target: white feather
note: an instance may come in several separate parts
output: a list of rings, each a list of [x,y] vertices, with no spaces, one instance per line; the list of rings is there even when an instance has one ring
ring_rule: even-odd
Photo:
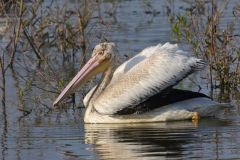
[[[155,53],[155,51],[163,45],[159,44],[155,46],[148,47],[143,50],[138,54],[128,60],[119,66],[115,71],[113,75],[113,77],[111,81],[113,82],[117,79],[122,76],[127,72],[132,69],[135,65],[141,62],[149,57],[154,53]]]

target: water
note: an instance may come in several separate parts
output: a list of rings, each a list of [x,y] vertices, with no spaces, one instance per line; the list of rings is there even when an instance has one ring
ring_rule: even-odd
[[[79,159],[149,159],[240,159],[240,119],[239,100],[235,99],[231,102],[234,106],[232,109],[224,111],[224,113],[216,118],[200,119],[199,123],[188,121],[161,123],[108,125],[100,124],[84,124],[82,119],[84,111],[70,106],[69,109],[55,109],[49,112],[45,107],[28,99],[25,100],[28,105],[27,108],[35,110],[29,115],[22,118],[22,112],[18,111],[18,105],[15,82],[10,71],[7,74],[8,78],[7,85],[7,108],[6,115],[0,114],[0,147],[1,151],[0,156],[1,159],[36,160],[49,159],[53,160],[64,159],[68,159],[72,160]],[[115,17],[108,17],[107,20],[112,21],[110,26],[105,32],[107,37],[118,45],[120,53],[131,56],[135,54],[145,47],[168,41],[174,42],[176,39],[173,37],[166,13],[166,6],[169,1],[160,1],[156,0],[142,1],[133,0],[131,1],[119,1]],[[232,19],[232,14],[231,9],[238,1],[231,1],[228,8],[224,11],[224,18],[222,24],[223,29],[228,21]],[[38,95],[43,95],[42,100],[46,95],[50,97],[47,104],[51,108],[51,103],[56,95],[47,93],[41,90],[41,92],[35,88],[29,96]],[[182,12],[180,8],[186,4],[181,2],[177,2],[173,4],[177,12]],[[187,80],[182,86],[193,89],[194,84],[190,84]],[[111,3],[106,1],[101,9],[111,7]],[[6,40],[1,33],[1,44],[4,45]],[[204,83],[202,92],[209,93]],[[151,2],[151,8],[146,7],[148,2]],[[74,1],[69,4],[74,6]],[[0,110],[2,114],[2,106]]]
[[[23,159],[27,160],[34,159],[38,160],[45,159],[117,159],[187,159],[234,159],[238,159],[240,154],[240,148],[239,146],[240,140],[239,131],[240,133],[239,121],[234,118],[226,117],[223,119],[204,119],[197,123],[189,121],[163,123],[131,124],[112,125],[110,124],[84,124],[78,120],[74,120],[74,117],[68,118],[63,118],[62,120],[56,119],[49,120],[49,117],[44,117],[47,119],[36,122],[27,122],[20,124],[20,128],[15,130],[9,130],[6,139],[1,146],[6,148],[2,150],[3,158],[8,159]]]

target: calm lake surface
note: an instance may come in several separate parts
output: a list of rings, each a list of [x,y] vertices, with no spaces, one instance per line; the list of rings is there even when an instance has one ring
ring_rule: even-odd
[[[215,118],[200,119],[199,123],[187,121],[160,123],[110,125],[98,124],[83,124],[82,120],[84,109],[77,109],[75,108],[54,110],[49,113],[46,111],[40,116],[36,113],[31,113],[28,117],[21,118],[22,113],[17,110],[17,98],[15,85],[10,73],[8,73],[6,110],[6,115],[2,115],[2,106],[0,117],[0,147],[1,151],[0,156],[1,159],[18,160],[40,160],[47,159],[56,160],[61,159],[65,160],[90,159],[159,159],[240,159],[240,111],[239,100],[235,99],[231,99],[232,108],[224,111],[222,114]],[[115,16],[112,20],[112,24],[107,31],[108,37],[118,45],[120,53],[126,54],[130,56],[134,55],[144,48],[159,43],[174,42],[175,38],[172,34],[167,15],[166,5],[168,5],[168,1],[152,0],[147,1],[129,0],[124,1],[119,1]],[[230,1],[230,2],[223,15],[222,28],[232,19],[232,9],[238,1]],[[176,12],[181,12],[181,8],[187,5],[181,1],[175,1],[173,6]],[[187,81],[181,86],[195,90],[194,86]],[[111,3],[106,1],[101,9],[111,7]],[[208,90],[203,83],[203,93],[208,94]],[[150,2],[152,8],[145,7],[147,2]],[[5,39],[1,36],[0,44],[4,44]],[[70,5],[74,6],[74,2],[70,1]],[[51,107],[52,102],[49,102],[49,107]],[[236,31],[240,31],[239,25]],[[37,108],[38,106],[30,104]]]

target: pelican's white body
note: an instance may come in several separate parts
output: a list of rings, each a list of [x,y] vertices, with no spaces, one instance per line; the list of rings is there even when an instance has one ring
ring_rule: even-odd
[[[101,89],[97,88],[97,93],[93,99],[89,100],[94,93],[95,87],[90,91],[84,99],[84,103],[87,108],[85,113],[84,120],[85,123],[133,123],[154,122],[158,122],[178,120],[191,119],[197,112],[199,116],[204,117],[213,115],[219,110],[226,106],[213,101],[211,99],[204,97],[199,97],[185,100],[170,104],[139,114],[134,114],[118,115],[117,113],[132,106],[135,106],[145,101],[151,97],[175,85],[190,74],[205,67],[205,63],[200,59],[189,56],[187,52],[180,50],[177,45],[167,43],[163,45],[159,44],[145,49],[140,53],[119,66],[113,74],[111,65],[108,67],[104,78],[101,84],[107,84]],[[62,98],[74,90],[74,87],[79,85],[78,80],[80,83],[83,74],[87,75],[87,69],[91,68],[91,64],[96,64],[97,57],[103,58],[103,53],[105,48],[107,57],[116,57],[116,52],[114,55],[115,45],[112,43],[103,43],[96,46],[93,53],[93,58],[83,68],[66,87],[54,103],[55,104],[59,102]],[[114,65],[114,59],[108,61],[112,65]],[[97,55],[98,52],[102,54]]]
[[[142,97],[157,94],[151,89],[160,85],[160,91],[167,87],[175,84],[179,80],[183,79],[185,74],[190,71],[198,70],[204,67],[204,64],[200,63],[200,59],[193,57],[189,57],[186,52],[179,50],[177,45],[167,43],[163,45],[159,44],[145,49],[137,55],[125,62],[116,69],[110,83],[104,91],[91,105],[96,110],[92,111],[86,111],[84,119],[84,123],[134,123],[155,122],[159,122],[192,119],[196,111],[200,117],[213,116],[220,110],[228,105],[215,102],[208,98],[204,97],[189,99],[164,106],[162,106],[151,111],[139,114],[121,115],[115,115],[116,110],[120,110],[127,106],[129,106]],[[95,86],[86,96],[84,99],[84,104],[86,105],[89,98],[93,93]],[[146,73],[148,75],[140,74],[142,73]]]
[[[183,120],[192,119],[194,115],[194,114],[198,113],[200,117],[205,117],[214,116],[221,110],[227,106],[226,104],[220,104],[211,100],[212,99],[206,98],[195,98],[183,101],[182,101],[164,106],[142,114],[122,115],[123,116],[111,115],[103,115],[96,112],[91,112],[91,114],[86,114],[84,118],[84,122],[87,123],[137,123],[158,122],[163,122],[170,121]]]

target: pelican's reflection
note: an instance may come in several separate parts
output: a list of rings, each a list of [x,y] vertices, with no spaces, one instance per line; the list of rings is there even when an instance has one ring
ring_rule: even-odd
[[[131,158],[129,159],[138,158],[144,158],[142,159],[161,157],[181,157],[184,150],[184,146],[188,144],[198,140],[195,133],[197,130],[197,126],[190,121],[181,121],[183,122],[160,123],[129,124],[85,124],[85,139],[86,143],[95,145],[95,151],[101,158],[106,159],[122,159]]]

